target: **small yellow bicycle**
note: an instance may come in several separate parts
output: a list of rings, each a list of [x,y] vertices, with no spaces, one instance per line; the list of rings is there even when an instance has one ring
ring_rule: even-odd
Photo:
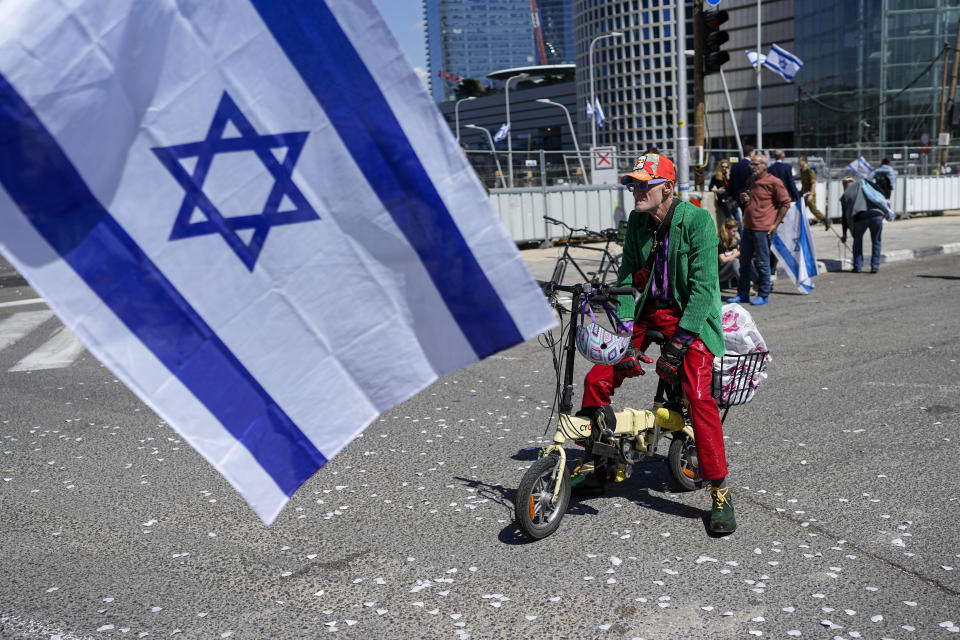
[[[515,519],[524,533],[534,539],[541,539],[556,531],[568,507],[571,495],[571,474],[568,469],[565,445],[573,441],[593,453],[596,479],[603,483],[623,481],[631,476],[634,465],[645,459],[658,457],[657,450],[662,438],[667,435],[671,441],[666,459],[670,474],[679,489],[689,491],[701,487],[693,429],[688,418],[680,382],[669,384],[660,378],[652,410],[627,408],[615,414],[615,428],[607,428],[601,416],[594,430],[590,420],[572,415],[574,385],[573,381],[579,308],[583,303],[610,306],[618,295],[636,295],[635,289],[588,283],[564,286],[550,282],[541,284],[552,304],[561,316],[568,312],[557,298],[558,291],[573,294],[568,325],[560,331],[565,340],[559,357],[554,350],[554,365],[558,381],[557,397],[559,414],[552,443],[540,451],[539,459],[523,474],[515,500]],[[744,377],[753,375],[765,356],[764,352],[745,356],[738,369]],[[645,336],[661,347],[667,339],[659,332],[647,331]],[[547,347],[558,346],[549,336]],[[721,408],[729,409],[729,405],[719,401]]]

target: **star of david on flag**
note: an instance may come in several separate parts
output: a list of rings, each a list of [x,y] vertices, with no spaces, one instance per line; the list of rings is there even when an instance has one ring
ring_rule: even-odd
[[[271,227],[281,225],[318,220],[319,216],[306,200],[292,179],[291,173],[308,135],[306,131],[260,136],[228,94],[224,92],[205,139],[201,141],[164,147],[154,147],[152,151],[186,192],[169,239],[176,240],[219,233],[248,269],[252,271]],[[216,154],[254,152],[275,181],[263,207],[259,212],[227,218],[204,192],[203,186]],[[223,137],[230,123],[240,132],[240,137]],[[180,161],[187,158],[197,158],[192,174]],[[275,157],[272,149],[287,149],[282,163]],[[197,208],[206,216],[203,221],[190,221]],[[250,239],[245,243],[238,231],[252,229]],[[289,202],[294,208],[280,212],[281,202]]]
[[[0,12],[0,250],[94,356],[192,446],[241,494],[264,523],[271,524],[299,488],[379,416],[433,384],[440,376],[523,342],[554,326],[557,320],[442,117],[370,0],[234,0],[228,3],[143,0],[136,2],[2,0]],[[193,469],[186,482],[203,477],[203,469]]]

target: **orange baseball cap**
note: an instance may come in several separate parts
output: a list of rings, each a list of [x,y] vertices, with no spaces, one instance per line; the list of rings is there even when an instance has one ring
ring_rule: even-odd
[[[667,180],[675,181],[675,170],[674,165],[670,159],[665,156],[650,153],[639,157],[635,164],[632,172],[621,177],[621,184],[627,184],[633,181],[647,181],[656,180],[656,182],[662,182]]]

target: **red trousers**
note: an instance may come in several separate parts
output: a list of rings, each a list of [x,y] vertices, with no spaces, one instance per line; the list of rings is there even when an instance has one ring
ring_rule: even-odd
[[[689,404],[689,413],[695,437],[700,477],[707,481],[726,478],[727,470],[722,428],[717,402],[711,393],[714,357],[698,337],[691,344],[684,357],[681,381],[684,394]],[[611,396],[627,377],[613,366],[605,365],[595,365],[585,376],[582,408],[610,405]],[[633,339],[636,346],[643,352],[651,342],[643,337],[647,329],[658,331],[669,339],[674,336],[680,317],[680,311],[676,306],[661,308],[648,304],[635,324]]]

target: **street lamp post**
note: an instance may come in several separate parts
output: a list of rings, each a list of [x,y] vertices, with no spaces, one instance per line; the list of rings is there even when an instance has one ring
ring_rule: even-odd
[[[472,124],[465,124],[464,128],[480,130],[486,134],[492,153],[496,163],[498,173],[500,177],[502,187],[506,189],[506,185],[499,160],[497,156],[495,146],[490,132],[485,128]]]
[[[561,108],[565,113],[571,133],[581,170],[582,178],[585,182],[587,174],[586,174],[575,130],[574,129],[569,111],[563,104],[545,98],[535,100],[540,103],[553,105]]]
[[[523,73],[507,78],[505,85],[506,119],[507,129],[508,153],[508,165],[510,177],[510,188],[514,187],[513,163],[512,148],[512,136],[510,115],[509,94],[509,89],[510,81],[516,79],[525,79],[529,77],[529,73]]]
[[[465,101],[475,100],[476,99],[475,95],[458,100],[455,104],[455,120],[456,138],[459,143],[460,137],[459,110],[460,104]]]
[[[593,56],[593,49],[595,44],[602,39],[609,37],[622,37],[622,32],[614,31],[600,35],[592,39],[588,48],[589,68],[590,102],[590,108],[594,110],[594,114],[591,120],[591,128],[592,134],[591,138],[592,144],[592,148],[596,147],[596,123],[597,119],[596,108],[596,103],[594,85]]]

